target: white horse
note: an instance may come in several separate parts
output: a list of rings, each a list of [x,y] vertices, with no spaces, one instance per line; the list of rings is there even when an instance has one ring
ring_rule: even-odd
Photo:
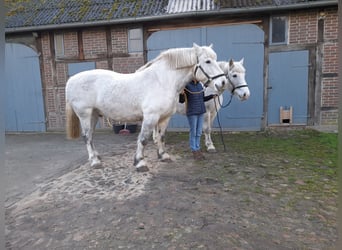
[[[166,128],[171,117],[175,112],[178,95],[189,81],[194,78],[207,84],[215,85],[218,90],[226,85],[227,79],[217,62],[217,56],[211,46],[199,46],[194,44],[192,48],[186,48],[170,49],[161,53],[158,57],[149,62],[138,71],[130,74],[122,74],[107,70],[96,69],[82,72],[70,77],[66,85],[66,125],[68,138],[76,138],[80,136],[80,124],[88,153],[91,166],[101,165],[98,152],[94,149],[93,134],[99,116],[103,115],[115,121],[123,121],[127,122],[142,121],[141,130],[138,137],[137,146],[134,162],[137,171],[148,171],[147,164],[144,159],[144,149],[153,129],[157,125],[161,128]],[[160,133],[157,138],[158,156],[163,161],[170,160],[170,156],[165,152],[164,133]]]
[[[246,71],[243,65],[244,58],[239,61],[235,61],[231,60],[228,62],[219,62],[220,66],[225,73],[227,77],[229,83],[224,88],[220,90],[217,98],[213,98],[205,103],[206,108],[206,112],[204,116],[203,130],[205,138],[205,144],[208,152],[217,152],[213,142],[211,138],[212,125],[217,114],[223,105],[223,93],[226,88],[230,92],[232,96],[236,96],[240,101],[246,101],[250,96],[250,91],[247,83],[245,79],[245,75]],[[208,87],[205,92],[205,95],[211,94],[213,92],[212,88]],[[179,104],[177,107],[177,112],[178,110]],[[231,98],[228,104],[229,105]]]
[[[213,122],[218,112],[221,108],[223,104],[223,92],[228,89],[232,96],[234,95],[238,97],[242,101],[246,100],[250,97],[250,92],[247,84],[245,78],[245,73],[246,71],[243,65],[244,58],[239,61],[235,61],[231,60],[228,62],[223,61],[218,63],[221,68],[224,72],[228,80],[228,84],[221,89],[217,92],[216,90],[211,87],[205,88],[205,96],[212,94],[218,94],[218,96],[206,102],[205,101],[206,112],[204,115],[203,131],[205,136],[205,144],[208,152],[217,152],[213,142],[211,138],[211,133]],[[177,102],[177,113],[179,114],[186,115],[186,104]],[[156,136],[159,131],[155,130],[153,136],[155,143],[156,141]]]

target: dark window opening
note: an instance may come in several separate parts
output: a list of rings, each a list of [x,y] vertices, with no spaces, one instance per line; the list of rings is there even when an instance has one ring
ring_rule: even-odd
[[[270,43],[273,44],[286,44],[287,42],[287,18],[284,16],[274,16],[276,17],[271,17],[271,39]]]

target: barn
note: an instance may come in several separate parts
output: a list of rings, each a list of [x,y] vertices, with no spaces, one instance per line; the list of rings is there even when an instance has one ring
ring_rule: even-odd
[[[256,1],[234,0],[122,0],[100,0],[74,1],[58,0],[44,1],[38,0],[16,1],[5,0],[8,10],[5,23],[6,47],[5,75],[6,83],[6,104],[5,127],[7,132],[64,130],[65,122],[65,83],[70,76],[84,70],[98,68],[108,69],[123,73],[133,72],[165,49],[177,47],[191,47],[194,42],[200,45],[213,44],[219,60],[239,60],[244,57],[244,65],[247,71],[246,77],[251,93],[249,101],[241,102],[234,98],[230,106],[219,111],[220,125],[227,130],[244,130],[257,131],[273,126],[322,126],[337,125],[338,117],[338,67],[337,60],[338,0],[260,0]],[[187,127],[186,118],[174,114],[168,126],[173,129],[181,129]],[[97,127],[108,127],[107,119],[103,119]],[[229,101],[230,93],[225,93],[225,100]],[[291,115],[284,118],[285,113]]]

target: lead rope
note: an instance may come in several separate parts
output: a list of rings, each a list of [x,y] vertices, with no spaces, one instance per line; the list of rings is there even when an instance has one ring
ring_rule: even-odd
[[[218,111],[216,102],[216,98],[214,98],[214,101],[216,113],[216,118],[219,126],[220,132],[220,136],[221,142],[224,148],[224,152],[226,152],[226,146],[224,142],[223,136],[223,132],[220,120]],[[219,96],[217,97],[218,101],[218,105],[219,104],[221,108],[225,108],[229,106],[230,105],[232,101],[233,96],[232,94],[229,101],[226,105],[222,105],[220,102]]]
[[[221,124],[219,117],[219,114],[217,109],[216,98],[214,98],[214,101],[216,113],[216,118],[219,126],[220,132],[220,136],[221,142],[223,146],[224,150],[225,153],[226,151],[226,146],[224,142],[223,136],[223,132]],[[220,102],[218,99],[219,105],[220,103]],[[217,98],[219,99],[219,97]]]
[[[233,96],[233,95],[232,93],[230,99],[226,105],[221,104],[219,98],[218,101],[221,108],[225,108],[229,106],[231,104]],[[215,105],[216,107],[216,102]]]

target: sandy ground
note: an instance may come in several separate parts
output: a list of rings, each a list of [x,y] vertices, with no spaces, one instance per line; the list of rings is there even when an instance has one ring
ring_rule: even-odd
[[[82,139],[68,142],[63,134],[51,133],[49,134],[6,135],[7,192],[6,209],[6,249],[263,249],[331,249],[337,237],[335,220],[336,202],[330,198],[317,200],[311,197],[297,199],[300,194],[293,192],[292,187],[277,174],[287,162],[277,159],[266,161],[262,164],[257,163],[258,156],[251,160],[242,159],[241,153],[232,151],[207,154],[204,162],[193,161],[186,142],[168,145],[173,160],[170,164],[158,161],[155,147],[151,142],[147,147],[146,154],[151,170],[145,173],[137,173],[132,165],[136,144],[136,134],[124,136],[111,133],[98,133],[95,138],[95,143],[99,152],[102,156],[103,166],[95,169],[90,167]]]

